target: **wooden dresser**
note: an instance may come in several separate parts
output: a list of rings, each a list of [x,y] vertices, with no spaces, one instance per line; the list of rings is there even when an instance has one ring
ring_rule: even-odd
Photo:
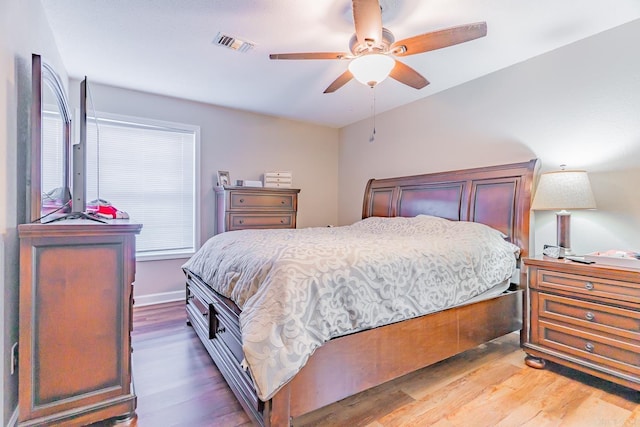
[[[544,368],[546,359],[640,391],[640,270],[593,264],[587,265],[565,260],[542,257],[524,259],[527,270],[527,297],[529,301],[522,344],[527,355],[526,364],[536,368]]]
[[[89,220],[66,220],[49,224],[25,224],[19,226],[20,246],[19,420],[18,426],[49,425],[83,425],[115,417],[122,418],[123,423],[135,421],[136,398],[131,382],[131,370],[132,284],[135,272],[135,235],[140,232],[142,225],[115,220],[103,225]]]
[[[247,229],[270,228],[296,228],[297,200],[299,189],[226,186],[224,187],[214,187],[216,202],[216,234],[228,231]]]

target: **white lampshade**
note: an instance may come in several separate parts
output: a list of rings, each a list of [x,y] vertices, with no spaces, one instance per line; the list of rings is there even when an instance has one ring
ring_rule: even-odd
[[[573,254],[570,241],[570,213],[566,210],[587,209],[595,209],[596,205],[587,173],[583,171],[575,171],[562,170],[541,175],[531,209],[536,210],[556,210],[557,243],[560,248],[559,256],[562,257]]]
[[[595,209],[596,205],[587,172],[579,170],[562,170],[542,174],[540,178],[531,209],[536,210],[558,210]]]
[[[376,53],[371,53],[369,54],[365,54],[352,60],[348,66],[349,70],[356,80],[364,84],[372,87],[386,79],[395,65],[395,60],[387,55]]]

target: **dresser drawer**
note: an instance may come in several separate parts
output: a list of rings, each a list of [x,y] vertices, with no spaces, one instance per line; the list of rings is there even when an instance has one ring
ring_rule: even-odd
[[[626,372],[632,375],[637,379],[640,374],[640,346],[624,342],[594,333],[588,333],[558,324],[541,320],[538,324],[539,345],[556,350],[564,354],[569,354],[582,359],[613,370]]]
[[[226,226],[228,231],[244,229],[259,228],[295,228],[295,214],[289,214],[285,213],[279,214],[239,214],[229,213],[228,218],[229,224]]]
[[[603,298],[622,301],[625,305],[632,304],[640,304],[640,286],[636,283],[609,279],[591,276],[585,276],[543,269],[537,270],[537,279],[532,287],[541,290],[555,291],[573,295],[582,295],[599,299]]]
[[[623,339],[633,340],[640,344],[640,312],[581,300],[543,293],[538,293],[538,314],[540,318],[560,323],[573,325],[617,336]]]
[[[239,210],[260,209],[292,211],[297,209],[296,204],[296,194],[265,194],[233,191],[229,192],[229,205],[227,209],[230,211],[235,210]]]

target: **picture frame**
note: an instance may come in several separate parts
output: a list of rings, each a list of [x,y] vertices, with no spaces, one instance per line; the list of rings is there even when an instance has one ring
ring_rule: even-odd
[[[222,187],[231,185],[230,175],[228,171],[220,171],[220,170],[217,172],[218,186],[222,186]]]

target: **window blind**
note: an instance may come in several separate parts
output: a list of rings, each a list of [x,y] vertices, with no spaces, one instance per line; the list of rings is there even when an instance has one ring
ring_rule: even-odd
[[[99,113],[96,117],[87,117],[87,192],[86,199],[88,203],[99,198],[108,202],[118,209],[127,212],[132,220],[143,224],[143,229],[136,242],[137,256],[149,259],[190,256],[197,248],[197,205],[196,154],[199,143],[199,127],[188,125],[160,122],[136,118],[114,118]]]

